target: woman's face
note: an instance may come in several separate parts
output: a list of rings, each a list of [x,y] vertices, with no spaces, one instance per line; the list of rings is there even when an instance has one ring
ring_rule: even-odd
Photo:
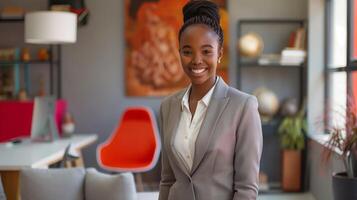
[[[208,84],[215,80],[217,66],[218,62],[221,58],[222,54],[222,49],[218,42],[219,36],[212,30],[208,26],[201,24],[195,24],[189,26],[182,32],[179,43],[180,49],[180,57],[183,69],[186,74],[190,79],[192,84],[198,85],[206,83]]]

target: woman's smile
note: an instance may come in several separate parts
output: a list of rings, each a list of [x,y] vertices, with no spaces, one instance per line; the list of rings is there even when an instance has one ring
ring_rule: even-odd
[[[205,72],[209,69],[205,68],[189,68],[190,71],[192,76],[200,76],[204,75],[204,71]]]

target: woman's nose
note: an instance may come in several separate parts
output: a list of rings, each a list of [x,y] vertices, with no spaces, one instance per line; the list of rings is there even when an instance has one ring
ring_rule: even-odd
[[[192,59],[192,64],[194,65],[198,65],[202,63],[202,59],[200,55],[194,55]]]

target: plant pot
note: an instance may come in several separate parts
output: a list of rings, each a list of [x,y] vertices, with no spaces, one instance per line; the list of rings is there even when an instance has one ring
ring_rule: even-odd
[[[283,191],[290,192],[297,192],[301,190],[301,151],[299,150],[283,150],[282,154],[282,187]]]
[[[348,177],[346,172],[341,172],[339,173],[334,173],[333,176],[332,180],[333,190],[333,195],[335,200],[356,200],[357,198],[357,178],[350,178]]]

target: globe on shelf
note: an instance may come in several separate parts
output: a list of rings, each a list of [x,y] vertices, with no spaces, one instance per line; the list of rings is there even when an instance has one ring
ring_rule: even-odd
[[[264,47],[263,38],[262,40],[261,36],[256,33],[251,32],[242,36],[239,40],[237,46],[239,52],[241,56],[245,57],[254,58],[260,56],[263,51]]]
[[[279,101],[275,93],[272,91],[266,88],[262,87],[258,88],[252,93],[257,97],[258,103],[258,110],[261,116],[263,122],[266,122],[270,120],[277,112],[279,108]]]
[[[286,116],[294,116],[298,111],[298,102],[296,98],[288,98],[284,100],[281,106],[281,115],[285,117]]]

